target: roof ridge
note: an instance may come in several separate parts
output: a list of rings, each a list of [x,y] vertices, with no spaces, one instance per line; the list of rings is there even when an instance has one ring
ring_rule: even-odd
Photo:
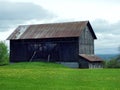
[[[88,20],[84,21],[75,21],[67,22],[69,21],[62,22],[58,22],[46,23],[34,24],[25,24],[30,26],[39,25],[49,25],[60,24],[64,24],[77,23],[86,22],[86,24],[90,21]],[[26,26],[24,25],[18,25],[21,26]]]

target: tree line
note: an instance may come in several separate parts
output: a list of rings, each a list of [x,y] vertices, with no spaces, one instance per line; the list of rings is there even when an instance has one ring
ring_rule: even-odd
[[[117,57],[107,61],[104,61],[104,68],[120,68],[120,56],[117,56]]]
[[[107,61],[104,61],[104,67],[107,68],[120,68],[120,53],[119,55],[112,59]]]

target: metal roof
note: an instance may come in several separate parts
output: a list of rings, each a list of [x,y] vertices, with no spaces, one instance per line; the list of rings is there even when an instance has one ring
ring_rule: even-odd
[[[34,39],[49,38],[56,38],[71,37],[79,37],[80,35],[82,30],[84,30],[87,25],[89,27],[94,38],[95,40],[96,38],[96,36],[89,22],[90,21],[80,21],[78,22],[72,22],[56,23],[44,24],[28,25],[22,25],[17,27],[19,28],[15,28],[17,29],[6,39],[10,40],[23,39]]]
[[[91,55],[83,54],[78,55],[80,56],[91,62],[99,61],[103,61],[101,58],[95,55]]]

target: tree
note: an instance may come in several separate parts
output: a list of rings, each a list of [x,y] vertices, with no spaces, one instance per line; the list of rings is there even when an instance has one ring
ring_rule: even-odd
[[[110,68],[120,68],[120,53],[116,58],[112,59],[111,60],[107,62],[107,67]],[[118,48],[119,50],[120,52],[120,47]]]
[[[117,58],[119,61],[120,63],[120,54],[119,54]],[[119,49],[119,53],[120,51],[120,47],[117,49]]]
[[[120,68],[120,63],[116,58],[114,59],[113,59],[107,62],[107,67],[110,68]]]
[[[9,58],[7,46],[3,41],[0,41],[0,65],[4,65],[9,63]]]

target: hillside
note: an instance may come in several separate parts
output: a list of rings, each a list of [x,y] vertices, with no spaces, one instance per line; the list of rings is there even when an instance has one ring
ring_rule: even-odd
[[[46,63],[34,62],[30,62],[32,63],[17,63],[4,66],[0,66],[0,90],[119,90],[120,88],[120,84],[119,86],[120,80],[120,69],[71,69],[58,64]]]
[[[100,57],[104,60],[110,60],[118,56],[118,54],[98,54],[96,55]]]

